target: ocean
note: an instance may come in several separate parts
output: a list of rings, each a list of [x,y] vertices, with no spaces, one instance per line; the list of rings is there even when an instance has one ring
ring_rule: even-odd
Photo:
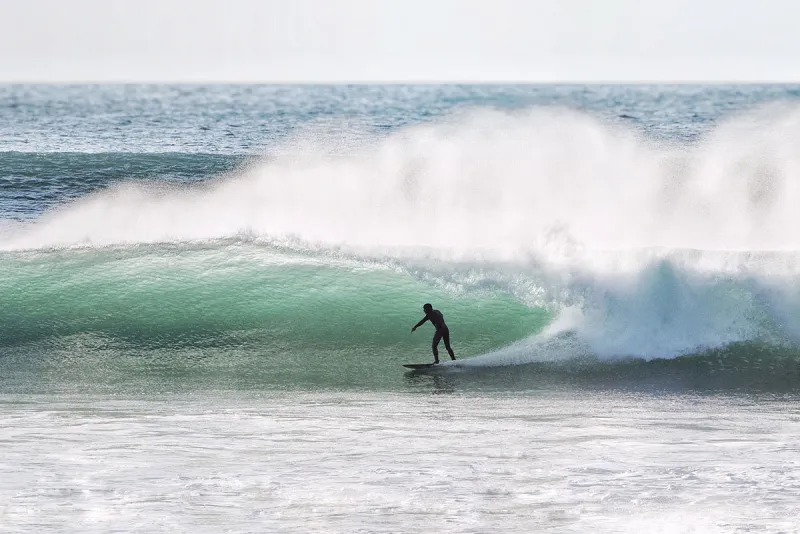
[[[800,86],[778,85],[0,85],[0,532],[405,532],[800,532]],[[445,315],[457,359],[425,372],[409,372],[401,364],[432,362],[430,323],[410,333],[428,301]]]

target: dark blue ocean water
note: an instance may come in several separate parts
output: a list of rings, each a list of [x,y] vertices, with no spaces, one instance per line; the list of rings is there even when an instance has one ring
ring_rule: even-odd
[[[233,154],[263,153],[270,145],[310,121],[328,123],[346,120],[376,132],[434,119],[464,108],[485,107],[515,109],[533,106],[559,106],[583,110],[608,118],[625,120],[654,136],[692,141],[718,119],[764,102],[800,97],[800,86],[788,85],[633,85],[629,86],[603,85],[334,85],[326,86],[304,85],[1,85],[0,90],[0,151],[109,153],[159,153],[163,152]]]

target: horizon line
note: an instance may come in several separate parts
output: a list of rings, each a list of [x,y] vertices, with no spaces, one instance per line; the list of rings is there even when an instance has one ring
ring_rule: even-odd
[[[513,79],[477,80],[386,79],[342,80],[325,79],[313,80],[239,79],[170,79],[166,78],[136,79],[46,79],[33,78],[29,79],[19,78],[17,79],[0,79],[0,85],[168,85],[192,85],[196,84],[209,85],[316,85],[763,85],[800,85],[800,79],[769,79],[763,80],[741,79],[659,79],[651,80],[621,79],[597,80],[544,80],[517,80]]]

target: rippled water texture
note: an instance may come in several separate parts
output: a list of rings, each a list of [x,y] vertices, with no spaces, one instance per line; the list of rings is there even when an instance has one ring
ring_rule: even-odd
[[[797,529],[799,477],[798,461],[800,421],[795,398],[759,398],[625,395],[616,393],[573,395],[553,391],[531,397],[463,395],[272,395],[249,397],[218,395],[139,401],[87,398],[5,398],[3,406],[2,517],[9,530],[104,532],[112,531],[275,532],[389,532],[584,531],[621,532],[785,532]]]

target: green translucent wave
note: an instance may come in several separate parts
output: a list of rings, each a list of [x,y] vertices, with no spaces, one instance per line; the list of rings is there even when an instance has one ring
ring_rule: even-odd
[[[0,296],[6,305],[0,308],[0,350],[20,354],[137,355],[151,359],[180,354],[193,358],[205,358],[224,353],[233,358],[255,358],[255,364],[270,366],[269,359],[277,358],[275,365],[305,365],[309,358],[325,357],[329,364],[345,367],[365,359],[398,358],[408,360],[429,360],[432,328],[427,325],[411,335],[410,327],[422,317],[421,304],[431,302],[444,313],[451,330],[454,346],[460,356],[479,354],[533,334],[550,320],[546,311],[526,307],[505,294],[471,294],[438,288],[398,268],[321,257],[289,254],[247,243],[185,247],[154,246],[112,249],[14,253],[0,254]]]

